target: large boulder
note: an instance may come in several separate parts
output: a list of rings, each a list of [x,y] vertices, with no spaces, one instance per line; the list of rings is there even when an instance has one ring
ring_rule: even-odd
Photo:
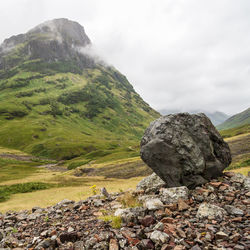
[[[205,183],[211,179],[222,175],[222,171],[231,163],[231,156],[229,146],[222,138],[219,133],[205,114],[196,114],[192,115],[187,113],[181,113],[177,114],[173,114],[161,117],[150,124],[146,130],[141,142],[141,158],[161,179],[165,181],[168,187],[186,186],[192,188],[198,185]]]

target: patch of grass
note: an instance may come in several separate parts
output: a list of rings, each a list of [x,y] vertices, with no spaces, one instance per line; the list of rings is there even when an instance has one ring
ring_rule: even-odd
[[[11,159],[6,159],[0,158],[0,183],[11,180],[15,180],[22,179],[31,175],[37,172],[38,172],[38,168],[34,167],[41,164],[38,163],[36,162],[27,162],[19,161]]]
[[[109,193],[113,192],[117,192],[121,189],[126,190],[130,188],[135,189],[137,183],[144,177],[140,177],[128,179],[106,179],[103,177],[90,177],[70,178],[70,182],[67,183],[70,185],[75,182],[73,181],[78,181],[78,184],[74,186],[65,186],[57,185],[58,182],[63,182],[68,179],[66,174],[57,174],[57,177],[50,173],[38,174],[30,178],[28,177],[22,180],[24,181],[29,180],[29,182],[36,182],[36,180],[43,181],[52,184],[56,184],[56,186],[52,188],[44,190],[39,190],[35,192],[23,193],[16,194],[12,195],[10,199],[5,202],[0,203],[0,212],[4,213],[9,210],[13,210],[18,211],[28,209],[30,209],[35,206],[45,207],[54,205],[64,199],[68,199],[78,201],[86,198],[92,195],[90,187],[95,183],[96,183],[98,191],[101,187],[105,187]]]
[[[11,198],[9,197],[14,194],[21,193],[33,192],[39,190],[47,189],[52,187],[52,184],[36,182],[31,182],[27,183],[17,184],[12,185],[8,185],[0,186],[0,202],[3,202]]]
[[[0,119],[0,145],[11,148],[20,150],[36,156],[59,160],[68,160],[81,156],[81,161],[105,159],[104,161],[131,157],[140,155],[138,149],[132,151],[127,149],[137,144],[149,123],[160,115],[153,110],[136,94],[126,78],[113,68],[108,68],[99,65],[93,68],[79,72],[75,70],[75,65],[68,62],[49,64],[36,60],[24,62],[22,67],[18,67],[15,75],[10,74],[8,79],[0,79]],[[45,72],[48,68],[50,72]]]
[[[76,161],[69,164],[67,168],[70,170],[75,169],[75,168],[86,164],[90,162],[92,160],[87,160],[83,161]]]
[[[130,192],[125,192],[124,194],[118,197],[117,201],[118,201],[122,204],[124,208],[133,207],[138,207],[142,206],[142,203],[139,202],[137,198],[138,197],[136,197]]]
[[[230,170],[230,171],[243,174],[243,175],[248,176],[250,176],[248,174],[250,171],[250,166],[246,167],[235,169]]]
[[[120,216],[107,215],[105,216],[99,217],[99,219],[104,221],[108,223],[110,223],[111,227],[117,229],[121,228],[122,220]]]
[[[250,133],[250,124],[248,124],[234,128],[223,130],[221,130],[219,131],[222,137],[224,138],[228,138],[243,134]]]
[[[250,166],[250,159],[248,159],[239,163],[232,164],[225,170],[230,170],[235,169],[242,168]]]

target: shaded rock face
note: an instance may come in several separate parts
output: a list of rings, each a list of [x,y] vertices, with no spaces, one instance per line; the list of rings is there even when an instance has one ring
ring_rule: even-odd
[[[66,61],[64,62],[72,61],[82,68],[92,68],[95,62],[91,57],[84,52],[84,48],[91,45],[91,41],[86,34],[84,28],[76,22],[63,18],[56,19],[42,23],[26,33],[11,37],[5,40],[0,46],[0,69],[4,69],[6,70],[18,64],[23,62],[25,56],[25,60],[34,60],[39,59],[45,62],[50,62]],[[6,56],[16,52],[17,55],[15,60],[10,60]]]
[[[186,186],[192,188],[198,185],[206,183],[210,179],[215,178],[221,175],[223,170],[231,163],[231,156],[229,146],[222,138],[209,119],[203,114],[199,114],[191,115],[187,113],[180,113],[161,117],[153,122],[146,130],[141,142],[141,158],[161,179],[165,181],[168,187]]]

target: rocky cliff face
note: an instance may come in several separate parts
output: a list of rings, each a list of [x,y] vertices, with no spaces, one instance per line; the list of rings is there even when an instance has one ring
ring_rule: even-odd
[[[42,60],[47,62],[68,61],[73,61],[82,68],[93,67],[94,61],[88,55],[79,52],[85,47],[92,43],[86,34],[83,27],[76,22],[71,21],[67,19],[56,19],[54,20],[48,21],[37,26],[25,34],[22,34],[6,39],[0,47],[0,70],[2,69],[6,70],[25,62],[29,60]]]

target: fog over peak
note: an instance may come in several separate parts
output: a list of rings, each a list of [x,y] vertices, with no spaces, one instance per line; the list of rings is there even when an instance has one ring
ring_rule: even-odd
[[[128,79],[143,98],[155,109],[177,109],[186,111],[199,109],[213,111],[217,110],[232,114],[242,111],[250,106],[249,98],[250,94],[250,35],[249,31],[250,25],[250,1],[246,0],[213,0],[209,1],[197,0],[186,1],[182,0],[161,0],[157,1],[149,0],[128,1],[74,0],[70,1],[62,0],[10,0],[0,2],[0,20],[2,24],[0,28],[0,42],[10,36],[25,32],[38,24],[51,19],[64,17],[77,22],[83,26],[93,45],[94,53],[120,70]]]

